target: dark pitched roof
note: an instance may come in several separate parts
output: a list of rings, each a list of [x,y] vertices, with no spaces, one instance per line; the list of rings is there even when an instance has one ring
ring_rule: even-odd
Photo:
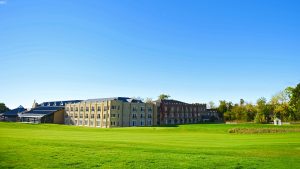
[[[53,107],[47,106],[40,106],[42,107],[38,107],[30,110],[30,111],[23,113],[18,116],[22,117],[37,116],[42,116],[49,115],[57,111],[64,109],[64,107],[58,106],[51,106]]]
[[[38,107],[42,106],[43,107],[47,107],[54,106],[63,107],[66,105],[64,104],[77,103],[83,101],[81,100],[71,100],[67,101],[56,101],[48,102],[44,102],[38,105]]]
[[[18,112],[19,113],[26,111],[26,109],[22,106],[21,105],[17,108],[3,113],[3,116],[18,116]]]
[[[160,99],[155,101],[157,103],[174,104],[189,104],[187,103],[176,100],[170,99]]]
[[[143,103],[142,101],[137,99],[126,97],[113,97],[109,98],[105,98],[93,99],[89,99],[81,102],[101,102],[115,100],[124,102],[137,103]]]
[[[82,101],[80,100],[70,100],[68,101],[60,101],[44,102],[38,105],[38,107],[34,108],[29,111],[25,112],[21,114],[20,113],[20,117],[31,117],[36,116],[41,117],[47,115],[49,115],[57,111],[64,109],[65,104],[72,103],[76,103]]]

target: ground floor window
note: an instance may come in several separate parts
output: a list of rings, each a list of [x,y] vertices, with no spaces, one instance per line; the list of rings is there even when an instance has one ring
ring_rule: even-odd
[[[90,121],[90,126],[93,127],[94,125],[94,121]]]
[[[150,127],[152,125],[152,121],[150,120],[148,120],[147,123]]]
[[[97,127],[100,127],[101,126],[101,122],[99,121],[97,121]]]

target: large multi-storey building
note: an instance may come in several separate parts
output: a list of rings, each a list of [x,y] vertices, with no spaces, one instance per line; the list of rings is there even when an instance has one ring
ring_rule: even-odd
[[[65,124],[72,125],[84,126],[105,128],[118,127],[143,126],[152,126],[157,124],[157,109],[154,103],[144,103],[140,100],[124,97],[116,97],[114,98],[92,99],[83,101],[78,103],[70,104],[66,104],[65,109]]]
[[[215,116],[215,114],[207,111],[206,104],[200,104],[198,103],[194,104],[190,104],[182,102],[175,100],[158,100],[154,102],[157,106],[158,111],[157,122],[158,125],[178,124],[197,123],[207,121],[209,117]]]

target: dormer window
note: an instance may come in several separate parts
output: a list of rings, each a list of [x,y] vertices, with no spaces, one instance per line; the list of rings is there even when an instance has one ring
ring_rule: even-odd
[[[53,106],[56,106],[56,102],[54,102]]]
[[[63,106],[64,105],[62,101],[61,100],[60,106]]]
[[[50,103],[50,101],[47,106],[51,106]]]

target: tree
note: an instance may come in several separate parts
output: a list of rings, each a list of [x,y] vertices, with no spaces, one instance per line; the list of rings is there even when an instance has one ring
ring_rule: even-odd
[[[6,108],[6,106],[4,103],[0,103],[0,113],[3,113],[10,110],[7,106]]]
[[[289,103],[290,103],[291,108],[292,108],[297,120],[300,120],[300,82],[294,89],[288,90],[291,91],[291,98]]]
[[[266,105],[267,101],[266,98],[262,97],[257,100],[257,111],[254,121],[257,123],[265,123],[269,121],[270,109],[270,107]]]
[[[218,109],[218,110],[221,114],[225,114],[223,113],[227,112],[227,105],[225,100],[221,100],[219,101],[220,103]]]
[[[171,97],[169,96],[171,95],[165,94],[160,94],[158,97],[159,100],[165,100]]]
[[[209,104],[209,108],[212,109],[216,108],[215,107],[215,103],[212,101],[211,101],[207,104]]]
[[[244,99],[240,99],[240,106],[243,106],[245,102]]]

